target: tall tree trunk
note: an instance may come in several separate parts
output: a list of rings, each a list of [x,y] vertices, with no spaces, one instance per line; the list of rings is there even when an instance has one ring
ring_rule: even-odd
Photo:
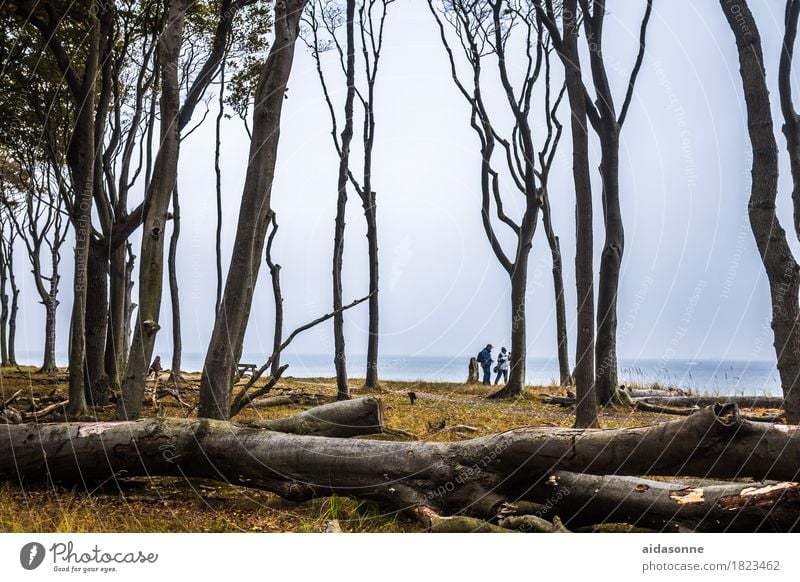
[[[8,327],[8,364],[11,366],[17,366],[15,350],[16,330],[16,324],[19,300],[19,288],[17,287],[13,259],[14,247],[13,237],[9,246],[8,275],[11,293],[11,303],[9,312]]]
[[[760,34],[746,0],[720,0],[721,7],[736,40],[747,113],[748,130],[753,153],[751,190],[748,212],[752,231],[769,280],[772,308],[772,322],[779,373],[785,401],[784,409],[789,424],[800,424],[800,338],[798,296],[800,289],[800,269],[788,244],[785,232],[780,224],[775,208],[778,184],[778,152],[774,133],[769,94],[766,82]]]
[[[85,318],[85,340],[86,348],[84,381],[87,401],[96,407],[109,404],[108,378],[105,371],[106,340],[108,321],[108,263],[107,247],[101,242],[93,240],[90,245],[90,250],[88,259],[87,300],[87,305],[91,307],[87,310]]]
[[[346,48],[347,54],[345,72],[347,88],[344,109],[345,120],[341,136],[341,146],[338,173],[337,188],[338,192],[337,199],[334,237],[332,278],[333,282],[333,308],[336,313],[333,320],[334,338],[334,360],[337,384],[337,399],[342,400],[350,398],[347,374],[344,328],[342,271],[343,263],[345,228],[345,214],[346,210],[350,149],[353,133],[353,106],[355,95],[355,38],[354,34],[355,0],[347,0],[346,11]]]
[[[545,194],[542,206],[542,221],[549,247],[551,252],[553,280],[556,312],[557,351],[560,382],[562,386],[572,385],[572,375],[569,362],[568,333],[566,314],[566,305],[564,291],[562,260],[559,237],[555,235],[552,225],[549,195]]]
[[[56,316],[57,300],[51,296],[45,304],[46,317],[45,328],[45,340],[43,360],[42,366],[39,371],[40,373],[51,374],[57,371],[56,357],[55,353],[56,347]]]
[[[8,329],[9,303],[9,297],[7,293],[8,265],[7,257],[3,255],[0,259],[2,263],[0,266],[0,366],[5,367],[9,366],[7,335]],[[3,253],[7,253],[7,246]]]
[[[519,254],[511,278],[511,347],[509,378],[506,386],[502,391],[504,396],[512,396],[521,394],[525,384],[526,372],[526,353],[527,349],[526,332],[526,305],[528,258],[528,251]]]
[[[167,27],[159,41],[159,57],[161,61],[161,143],[155,161],[152,180],[147,194],[139,269],[139,305],[133,339],[121,389],[122,395],[118,408],[118,417],[132,419],[139,417],[144,392],[145,380],[153,353],[156,335],[160,327],[158,323],[161,305],[164,255],[164,239],[168,210],[176,179],[177,171],[179,140],[180,90],[178,79],[179,62],[187,0],[174,0],[170,5]]]
[[[121,375],[124,368],[125,352],[126,300],[127,285],[126,270],[126,245],[121,245],[112,252],[110,261],[109,312],[109,318],[105,352],[105,370],[111,390],[119,390],[121,383]]]
[[[785,137],[793,183],[792,196],[795,234],[800,240],[800,118],[794,107],[792,91],[792,74],[793,54],[800,14],[800,0],[787,0],[786,5],[784,41],[780,57],[778,78],[780,101],[784,122],[782,130]]]
[[[364,182],[366,201],[364,207],[367,229],[366,234],[368,245],[369,279],[369,290],[371,294],[368,303],[368,330],[367,365],[365,387],[369,389],[377,389],[379,382],[378,366],[379,344],[379,267],[376,204],[375,193],[371,191],[371,181]]]
[[[624,248],[624,232],[619,199],[619,128],[615,120],[603,128],[600,138],[602,157],[601,165],[603,213],[605,229],[605,241],[601,256],[598,286],[597,312],[596,369],[596,392],[600,404],[608,404],[612,401],[617,388],[617,373],[618,369],[616,345],[617,327],[617,302],[621,264]]]
[[[214,326],[204,364],[200,390],[199,417],[226,419],[230,413],[230,397],[231,383],[241,353],[269,222],[271,189],[274,176],[279,138],[281,113],[288,79],[292,68],[294,47],[299,34],[299,22],[306,0],[283,0],[275,3],[275,38],[261,76],[256,92],[249,160],[242,196],[236,234],[222,301],[216,314]]]
[[[123,340],[124,344],[124,348],[119,358],[120,363],[119,372],[122,376],[127,365],[127,356],[130,352],[130,344],[132,333],[132,321],[133,313],[137,306],[133,301],[133,274],[136,258],[132,251],[132,246],[129,242],[126,246],[127,259],[125,266],[125,296],[124,335]]]
[[[592,199],[589,165],[587,113],[577,41],[579,31],[577,19],[577,0],[565,0],[563,9],[564,37],[559,53],[565,68],[567,91],[571,112],[571,131],[573,146],[573,177],[576,194],[576,256],[575,260],[577,299],[578,303],[577,320],[575,385],[577,402],[575,427],[585,428],[598,426],[598,410],[595,390],[594,341],[595,337],[593,271]]]
[[[216,253],[216,264],[217,282],[215,312],[219,310],[221,300],[223,280],[222,263],[222,235],[223,217],[222,194],[222,179],[220,159],[221,147],[221,125],[224,114],[225,69],[224,61],[223,60],[220,71],[219,108],[216,120],[215,133],[215,158],[214,163],[215,167],[216,187],[216,214],[217,216],[215,249]]]
[[[168,255],[168,265],[172,318],[172,331],[173,349],[171,367],[171,374],[173,381],[177,384],[181,370],[182,346],[180,305],[177,272],[177,250],[180,233],[180,207],[178,186],[176,181],[173,194],[173,207],[172,232],[170,240]]]
[[[270,218],[272,225],[272,230],[267,241],[266,256],[266,260],[270,273],[275,311],[275,315],[273,339],[272,361],[270,372],[272,378],[277,380],[282,372],[281,367],[281,348],[283,341],[284,313],[284,307],[280,277],[281,266],[273,262],[272,255],[272,245],[278,229],[275,211],[271,211]]]

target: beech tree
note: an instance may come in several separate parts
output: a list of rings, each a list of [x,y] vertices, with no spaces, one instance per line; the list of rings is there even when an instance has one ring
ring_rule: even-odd
[[[778,149],[775,136],[760,34],[758,27],[746,0],[720,0],[722,11],[733,33],[738,52],[741,76],[746,108],[748,131],[753,154],[751,190],[748,211],[750,224],[769,282],[772,311],[772,326],[779,373],[784,397],[784,409],[788,423],[800,424],[800,308],[797,297],[800,292],[800,268],[789,245],[785,232],[776,213],[776,203],[778,191]],[[793,176],[793,196],[795,225],[798,229],[800,161],[798,157],[798,119],[792,104],[790,72],[800,4],[793,0],[787,0],[784,39],[779,66],[779,87],[784,123],[783,131],[786,137]]]
[[[579,28],[577,0],[564,0],[560,8],[562,25],[559,30],[557,20],[559,15],[552,1],[536,2],[537,12],[548,30],[565,70],[565,82],[571,113],[572,165],[573,180],[576,196],[575,212],[576,220],[576,252],[575,263],[577,298],[577,324],[575,382],[576,392],[576,427],[598,427],[598,409],[595,388],[595,371],[594,360],[595,344],[592,203],[592,194],[589,164],[589,141],[585,91],[582,79],[582,72],[578,42]]]
[[[269,223],[271,189],[275,171],[281,115],[287,84],[293,63],[294,49],[299,33],[299,23],[306,0],[279,0],[274,7],[274,22],[275,38],[263,67],[254,96],[253,123],[249,157],[231,260],[220,307],[216,314],[212,334],[206,354],[201,381],[198,413],[201,417],[227,419],[229,415],[232,383],[241,354]]]
[[[50,167],[46,161],[38,160],[30,153],[22,160],[18,160],[17,181],[19,192],[13,193],[7,187],[6,175],[0,178],[3,184],[3,199],[8,224],[25,245],[35,288],[45,312],[43,363],[38,372],[43,373],[53,373],[57,370],[56,361],[56,314],[59,303],[58,296],[60,276],[61,249],[68,231],[66,214],[61,202],[61,197]],[[9,255],[9,265],[13,267],[13,256]],[[14,294],[18,294],[15,283],[13,289]],[[17,309],[14,305],[12,313]],[[13,245],[8,248],[13,251]]]
[[[373,187],[372,165],[376,130],[375,111],[375,89],[384,37],[385,24],[389,6],[395,0],[348,0],[344,3],[333,0],[315,0],[308,5],[303,21],[306,27],[302,36],[315,60],[325,102],[331,118],[333,144],[339,159],[337,210],[334,241],[333,300],[334,310],[341,310],[342,304],[341,272],[344,247],[344,213],[349,182],[361,201],[367,229],[369,284],[367,360],[364,386],[369,389],[378,388],[379,320],[379,269],[377,215],[377,197]],[[343,314],[334,316],[335,361],[339,394],[344,398],[348,395]],[[336,52],[339,67],[347,90],[342,114],[338,113],[331,95],[331,74],[325,71],[322,55],[327,52]],[[354,131],[354,100],[361,105],[361,141],[358,145],[364,150],[360,173],[350,154]],[[340,37],[343,26],[345,30],[344,41]]]
[[[475,1],[448,0],[438,3],[428,0],[429,6],[439,26],[441,40],[448,55],[453,78],[459,91],[471,107],[470,122],[481,143],[481,213],[484,230],[495,256],[511,280],[511,353],[509,382],[495,396],[520,395],[525,382],[526,334],[526,297],[528,277],[528,260],[540,210],[551,251],[557,312],[559,359],[562,383],[569,383],[569,371],[566,323],[560,248],[552,227],[549,198],[549,174],[563,129],[556,115],[564,93],[564,86],[555,91],[551,86],[553,79],[550,58],[553,46],[549,34],[533,6],[527,2],[513,0]],[[501,85],[513,122],[510,135],[503,136],[496,112],[492,112],[484,96],[488,81],[483,71],[486,66],[496,66]],[[516,220],[506,212],[503,200],[506,180],[495,167],[494,155],[498,145],[511,188],[523,194],[525,202],[522,217]],[[497,220],[511,231],[517,241],[512,254],[504,250],[491,218],[493,204]],[[536,135],[533,108],[539,91],[542,95],[543,136]],[[447,29],[454,33],[469,69],[467,74],[459,75],[459,64]],[[519,30],[526,50],[521,57],[507,53],[514,32]],[[525,74],[520,85],[515,88],[510,69],[519,57]]]

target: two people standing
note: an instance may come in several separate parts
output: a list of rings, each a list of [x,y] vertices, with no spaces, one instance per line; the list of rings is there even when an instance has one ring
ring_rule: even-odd
[[[493,359],[492,354],[493,345],[488,343],[485,348],[478,353],[477,360],[483,370],[483,385],[491,385],[491,375]],[[502,375],[504,382],[508,382],[508,378],[510,354],[505,347],[502,347],[497,359],[497,365],[493,368],[497,375],[494,383],[497,385]]]

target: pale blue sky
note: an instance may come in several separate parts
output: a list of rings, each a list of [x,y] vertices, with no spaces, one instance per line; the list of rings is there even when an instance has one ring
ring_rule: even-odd
[[[619,305],[619,350],[622,357],[773,359],[768,288],[745,215],[749,189],[749,154],[735,45],[717,3],[656,0],[648,40],[648,50],[621,143],[621,196],[627,237]],[[378,87],[374,181],[377,194],[381,266],[382,350],[384,354],[469,355],[488,340],[497,345],[509,343],[510,314],[508,277],[495,261],[481,227],[478,140],[468,124],[469,110],[453,86],[434,22],[423,0],[400,0],[392,5]],[[287,327],[291,328],[329,310],[331,248],[335,205],[336,161],[330,137],[330,125],[311,57],[299,43],[284,113],[273,204],[281,226],[273,254],[282,265]],[[186,352],[204,351],[211,330],[215,290],[214,254],[213,119],[182,145],[179,181],[183,203],[180,274]],[[531,259],[528,301],[530,355],[552,356],[555,344],[551,263],[542,230],[538,230]],[[551,184],[555,228],[562,240],[569,321],[574,324],[574,197],[570,171],[570,141],[565,133]],[[612,1],[606,27],[606,54],[619,107],[623,86],[634,57],[643,1]],[[249,146],[240,122],[231,119],[224,128],[225,259],[229,253]],[[350,197],[345,257],[345,301],[366,294],[366,246],[360,200]],[[783,12],[778,2],[752,2],[763,36],[768,75],[774,99]],[[272,304],[267,272],[263,270],[244,351],[268,351],[272,334]],[[40,352],[44,314],[27,275],[23,282],[24,303],[19,322],[18,351]],[[347,312],[347,348],[355,354],[366,351],[366,307]],[[322,325],[296,341],[295,350],[302,353],[332,352],[331,327]],[[59,349],[66,349],[71,278],[68,258],[63,264],[62,303],[59,313]],[[788,163],[781,158],[780,213],[786,227],[790,225]],[[171,350],[167,291],[156,352],[166,360]],[[603,245],[599,181],[595,171],[596,256]],[[519,207],[520,195],[506,187],[509,208]],[[505,103],[493,92],[492,101],[499,111]],[[781,149],[785,145],[778,123],[775,132]],[[594,141],[592,169],[597,167],[597,149]],[[328,70],[333,73],[332,55],[326,55]]]

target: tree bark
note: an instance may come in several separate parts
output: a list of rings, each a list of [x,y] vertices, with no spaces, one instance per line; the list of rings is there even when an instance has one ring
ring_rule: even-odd
[[[171,365],[171,378],[177,384],[181,371],[182,349],[181,318],[178,281],[177,274],[177,250],[180,233],[180,207],[178,186],[176,181],[173,192],[172,232],[169,245],[168,256],[168,267],[172,322],[172,339],[173,349]]]
[[[94,406],[102,406],[108,404],[110,395],[108,378],[105,372],[105,359],[108,318],[108,259],[106,246],[94,240],[90,244],[90,248],[87,266],[87,305],[92,307],[87,310],[85,318],[85,343],[86,347],[84,384],[87,402]]]
[[[275,420],[259,420],[240,423],[248,427],[301,435],[343,438],[380,433],[384,428],[383,411],[381,401],[375,398],[366,397],[356,399],[336,402],[316,407],[287,418]]]
[[[527,343],[526,338],[526,304],[528,261],[531,246],[530,241],[526,246],[519,250],[515,267],[511,275],[511,352],[509,360],[509,380],[504,388],[492,395],[492,397],[499,397],[516,396],[521,394],[525,384]],[[519,242],[522,244],[522,234]]]
[[[162,297],[162,290],[165,232],[168,208],[176,181],[179,143],[180,88],[178,78],[180,53],[183,39],[183,26],[187,0],[174,0],[170,4],[167,26],[159,42],[159,54],[161,74],[161,142],[155,161],[152,180],[146,196],[139,276],[139,303],[136,324],[121,391],[118,409],[119,418],[135,419],[139,417],[144,391],[144,382],[152,358],[156,334],[160,327],[158,323]]]
[[[748,130],[753,153],[751,190],[748,212],[752,231],[769,281],[772,308],[772,322],[778,366],[785,402],[784,408],[788,423],[800,424],[800,339],[798,295],[800,291],[800,269],[788,244],[785,232],[776,214],[776,203],[778,183],[778,151],[774,134],[769,93],[766,83],[760,35],[754,19],[745,0],[720,0],[721,7],[736,40],[747,113]]]
[[[707,406],[719,403],[736,403],[739,407],[750,408],[766,408],[779,409],[783,407],[784,403],[784,397],[756,396],[727,396],[723,395],[715,396],[709,396],[697,395],[695,396],[649,396],[642,398],[647,402],[667,405],[672,406]]]
[[[368,330],[367,363],[365,386],[368,389],[377,389],[379,382],[378,366],[379,344],[379,266],[376,199],[375,192],[371,191],[371,180],[364,180],[365,198],[364,210],[367,227],[366,235],[368,244],[369,284],[370,297],[368,301]]]
[[[785,137],[793,183],[792,194],[794,226],[796,235],[800,240],[800,118],[794,107],[792,92],[792,74],[793,54],[800,14],[800,0],[787,0],[786,5],[784,38],[779,63],[778,79],[779,87],[780,103],[784,121],[782,131]]]
[[[624,232],[619,197],[619,127],[615,119],[604,126],[600,135],[601,151],[601,164],[603,215],[605,230],[605,240],[601,256],[598,285],[597,308],[596,369],[596,390],[599,403],[603,405],[611,403],[617,388],[617,373],[618,369],[616,341],[618,319],[617,312],[617,302],[621,264],[624,248]]]
[[[333,309],[337,312],[333,319],[334,341],[334,358],[337,386],[337,398],[342,401],[350,397],[347,374],[344,328],[342,272],[345,236],[345,217],[349,176],[349,166],[350,150],[353,134],[353,104],[355,96],[355,38],[354,34],[355,0],[346,0],[346,62],[345,66],[346,90],[344,109],[344,125],[342,129],[337,184],[337,200],[334,235],[332,276],[333,284]]]
[[[552,519],[557,514],[570,529],[589,525],[607,523],[623,523],[664,532],[676,531],[719,532],[797,531],[800,526],[800,484],[795,482],[729,483],[712,482],[698,485],[648,480],[633,477],[585,475],[556,470],[548,479],[539,481],[526,495],[549,505],[544,505],[540,517]]]
[[[575,262],[577,297],[578,302],[577,321],[575,383],[577,402],[575,427],[598,427],[598,411],[595,387],[595,368],[594,361],[595,343],[593,259],[592,195],[589,168],[587,114],[577,40],[579,32],[577,18],[577,0],[565,0],[563,14],[564,39],[556,48],[564,65],[567,90],[571,113],[571,131],[573,147],[573,178],[576,194],[576,255]]]
[[[292,67],[294,47],[299,33],[299,22],[306,0],[281,0],[275,4],[275,38],[263,70],[256,93],[250,154],[232,255],[221,306],[216,315],[214,327],[205,360],[201,382],[199,413],[201,417],[227,419],[230,412],[230,397],[231,383],[241,352],[262,256],[269,219],[271,189],[275,170],[281,114],[287,83]]]
[[[16,284],[16,278],[14,270],[13,255],[14,251],[13,240],[12,240],[8,262],[9,272],[8,276],[11,292],[11,302],[8,319],[8,343],[7,347],[8,353],[8,364],[11,366],[17,366],[15,349],[16,341],[16,323],[18,311],[19,297],[20,292]]]
[[[560,382],[561,386],[568,386],[572,384],[572,375],[569,360],[568,337],[568,331],[566,315],[566,307],[563,278],[562,257],[559,239],[555,234],[552,224],[549,195],[545,195],[542,207],[542,218],[543,226],[551,253],[552,263],[552,270],[556,311],[555,310],[557,339],[557,350]]]
[[[127,250],[125,245],[121,245],[112,251],[109,266],[109,317],[105,356],[105,371],[111,390],[119,390],[125,361],[126,349],[126,296],[128,289],[128,275],[126,261]]]
[[[0,266],[0,366],[7,368],[10,364],[8,356],[8,340],[7,336],[8,330],[9,304],[9,297],[6,291],[7,288],[8,270],[7,247],[4,242],[3,256],[1,257],[2,263]]]
[[[339,494],[371,499],[408,512],[427,522],[447,510],[494,518],[515,501],[559,470],[592,474],[622,474],[767,479],[794,481],[799,476],[800,434],[798,427],[750,423],[739,418],[735,406],[708,408],[688,418],[647,427],[627,429],[589,430],[550,428],[523,428],[466,441],[446,443],[398,442],[289,435],[207,419],[151,419],[124,422],[12,425],[0,432],[0,479],[24,484],[34,481],[89,483],[114,477],[124,471],[125,476],[156,475],[207,478],[269,490],[287,499],[299,501],[322,495]],[[769,500],[768,492],[761,490],[759,499]]]

